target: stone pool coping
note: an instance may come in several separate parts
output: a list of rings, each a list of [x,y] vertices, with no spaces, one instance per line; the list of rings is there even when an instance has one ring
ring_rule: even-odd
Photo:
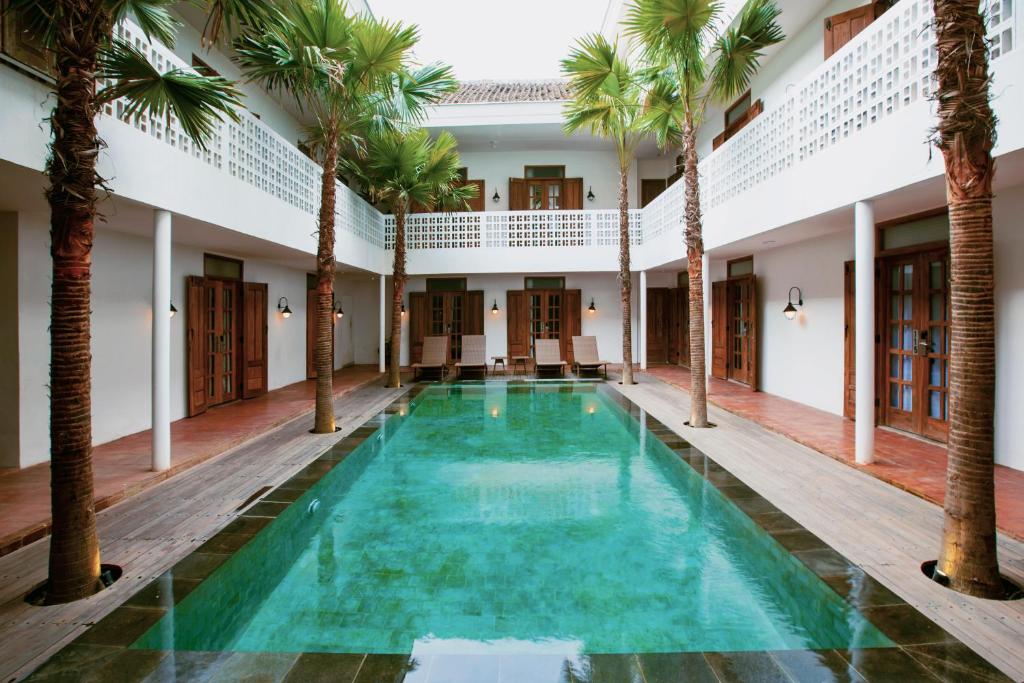
[[[282,512],[381,428],[393,413],[406,414],[415,397],[432,384],[420,382],[282,484],[254,500],[216,535],[139,591],[47,661],[28,680],[64,680],[75,673],[85,679],[129,681],[174,679],[235,680],[258,672],[263,680],[305,681],[327,676],[324,680],[369,681],[430,681],[453,676],[472,681],[617,681],[639,676],[647,683],[666,681],[797,680],[897,680],[1001,681],[1010,679],[959,641],[665,425],[603,382],[585,381],[638,422],[896,644],[893,648],[724,652],[564,655],[464,655],[432,654],[412,659],[410,655],[303,653],[204,652],[130,649],[130,645],[215,571]],[[505,384],[528,386],[535,380],[501,380]],[[483,380],[441,386],[483,386]],[[543,381],[544,385],[577,383],[573,380]]]

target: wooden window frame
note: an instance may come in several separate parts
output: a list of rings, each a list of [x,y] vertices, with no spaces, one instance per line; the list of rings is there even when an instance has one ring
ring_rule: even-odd
[[[239,282],[244,282],[244,260],[204,251],[203,258],[203,278],[226,281]],[[232,278],[210,275],[206,274],[206,258],[218,259],[227,262],[237,263],[239,267],[239,274],[238,278]]]
[[[550,164],[531,164],[529,165],[524,165],[524,171],[523,178],[528,181],[531,180],[566,180],[566,165]],[[531,168],[540,169],[560,169],[561,175],[557,176],[530,177],[527,170]]]
[[[442,293],[449,292],[463,293],[468,291],[468,278],[464,277],[428,277],[425,281],[424,291],[428,294]],[[430,289],[430,282],[439,282],[441,281],[462,281],[462,289]]]
[[[201,75],[205,77],[221,77],[221,74],[204,60],[194,53],[191,53],[191,67]]]
[[[754,274],[754,256],[752,255],[742,257],[738,257],[733,259],[727,260],[727,279],[731,279],[743,277]],[[748,260],[751,264],[751,272],[749,273],[734,276],[731,272],[732,265],[736,263],[740,263]]]
[[[749,89],[726,109],[723,118],[723,132],[714,138],[712,144],[713,149],[716,149],[734,136],[764,111],[764,107],[761,99],[754,100]],[[731,124],[727,124],[729,116],[747,99],[751,99],[745,114]]]
[[[910,214],[885,221],[876,224],[876,257],[882,258],[890,256],[896,256],[920,251],[949,246],[949,242],[931,242],[890,249],[883,249],[884,239],[884,231],[890,228],[897,227],[909,223],[948,214],[948,206],[943,206]]]
[[[726,131],[730,126],[730,115],[737,110],[744,101],[747,101],[746,106],[747,111],[753,106],[753,101],[751,98],[751,91],[749,88],[732,103],[725,111],[723,117],[723,124]],[[738,119],[732,123],[735,123],[740,120]]]
[[[541,291],[566,290],[566,279],[564,275],[562,276],[524,276],[524,291]],[[534,287],[532,288],[528,286],[531,279],[549,279],[554,280],[556,279],[561,280],[561,287],[542,287],[538,288]]]

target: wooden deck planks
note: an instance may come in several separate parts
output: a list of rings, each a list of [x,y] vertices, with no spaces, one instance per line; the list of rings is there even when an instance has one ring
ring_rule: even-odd
[[[849,559],[1016,680],[1024,680],[1024,601],[998,602],[965,597],[936,585],[920,572],[920,564],[937,556],[943,520],[941,508],[924,500],[721,409],[709,405],[710,418],[719,428],[693,431],[682,423],[689,418],[689,394],[658,380],[642,376],[640,384],[630,387],[612,386],[690,442]],[[999,548],[1003,573],[1024,583],[1024,544],[1000,533]]]
[[[98,514],[98,521],[103,561],[123,566],[126,575],[109,590],[83,601],[64,606],[32,607],[22,601],[26,592],[45,578],[49,540],[45,539],[0,558],[0,680],[7,681],[25,676],[70,640],[192,551],[237,516],[237,507],[263,486],[274,486],[288,479],[406,390],[369,386],[344,395],[334,401],[340,431],[332,435],[309,435],[310,418],[307,414]]]

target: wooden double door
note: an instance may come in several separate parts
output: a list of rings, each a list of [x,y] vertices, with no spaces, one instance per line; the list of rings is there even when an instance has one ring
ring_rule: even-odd
[[[191,276],[187,278],[187,353],[188,415],[193,416],[204,412],[207,408],[241,398],[250,398],[267,392],[267,321],[268,313],[267,284]]]
[[[413,363],[422,361],[423,341],[424,336],[448,336],[448,362],[458,362],[461,358],[463,334],[476,335],[483,335],[484,300],[482,291],[448,291],[446,292],[412,292],[409,296],[409,313],[410,355]]]
[[[646,329],[647,335],[647,363],[665,363],[689,366],[689,294],[686,286],[677,288],[648,288],[647,293]]]
[[[758,329],[757,286],[756,276],[748,274],[712,283],[712,347],[711,376],[735,381],[748,385],[755,391],[758,387],[757,373],[758,361]]]
[[[558,339],[562,359],[571,364],[574,358],[572,338],[582,333],[582,304],[581,289],[532,289],[507,291],[506,298],[508,311],[507,322],[508,356],[533,356],[535,339]]]
[[[579,210],[583,208],[583,178],[509,178],[509,211],[546,210]]]

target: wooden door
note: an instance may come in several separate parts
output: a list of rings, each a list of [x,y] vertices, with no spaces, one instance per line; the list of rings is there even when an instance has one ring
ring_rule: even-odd
[[[668,358],[668,288],[648,288],[647,293],[646,327],[647,339],[647,363],[666,363]]]
[[[711,373],[713,377],[725,379],[727,375],[728,360],[727,356],[728,346],[728,328],[727,281],[712,282],[712,346]]]
[[[556,339],[560,341],[560,349],[564,358],[565,348],[564,341],[563,310],[565,302],[565,290],[526,290],[529,327],[530,355],[533,355],[534,340],[539,339]]]
[[[855,419],[856,411],[855,395],[856,385],[856,373],[855,360],[856,356],[855,317],[855,261],[846,261],[844,265],[844,416],[851,419]]]
[[[460,292],[456,291],[420,293],[415,305],[417,309],[415,322],[410,318],[410,325],[416,328],[415,332],[411,332],[411,340],[414,362],[418,362],[422,357],[422,336],[448,336],[449,362],[461,361],[462,339],[463,334],[483,334],[483,291]],[[410,295],[410,305],[412,306],[412,295]],[[425,321],[422,325],[420,319]]]
[[[728,348],[727,357],[727,378],[749,385],[756,390],[757,362],[757,333],[756,279],[753,274],[729,278],[727,289],[727,304],[728,308],[727,321]]]
[[[883,263],[885,355],[881,362],[880,374],[884,379],[882,420],[887,425],[941,441],[946,440],[948,413],[949,304],[949,280],[948,248],[921,253],[889,257]]]
[[[409,325],[408,330],[409,338],[411,363],[418,363],[422,361],[423,341],[425,334],[426,308],[426,292],[409,292]]]
[[[481,212],[485,211],[485,202],[486,198],[485,191],[485,181],[481,179],[477,180],[467,180],[464,185],[477,187],[477,196],[468,201],[468,211]]]
[[[563,189],[564,199],[560,208],[568,210],[583,210],[583,178],[567,178],[563,180]]]
[[[824,25],[825,29],[824,36],[824,58],[828,59],[871,23],[874,19],[876,10],[873,3],[831,16],[825,19]]]
[[[678,327],[678,331],[677,335],[678,341],[678,364],[688,367],[690,366],[690,350],[689,346],[690,342],[689,333],[690,326],[689,317],[689,291],[688,286],[677,288],[676,304],[677,310],[676,316]]]
[[[189,276],[186,280],[187,352],[187,372],[188,416],[191,417],[205,412],[208,407],[206,373],[207,361],[205,324],[206,314],[205,280],[201,277]]]
[[[525,290],[517,291],[511,290],[506,292],[507,324],[507,352],[509,356],[527,356],[530,352],[530,328],[528,304]]]
[[[680,290],[677,288],[668,288],[667,293],[666,311],[667,319],[667,350],[666,355],[668,364],[678,365],[679,361],[679,322],[678,318],[679,310],[677,302]]]
[[[243,306],[243,351],[242,394],[243,398],[251,398],[266,393],[268,373],[267,351],[268,345],[268,285],[263,283],[244,283]]]
[[[510,178],[508,196],[509,201],[508,208],[511,211],[521,211],[530,210],[525,178]]]
[[[240,312],[238,302],[239,282],[206,278],[204,287],[205,299],[206,369],[207,405],[213,406],[235,400],[239,397],[239,324]]]
[[[480,290],[466,292],[466,317],[464,334],[475,335],[484,335],[484,292]]]
[[[581,289],[565,289],[564,294],[564,304],[563,309],[564,321],[563,325],[564,333],[562,339],[562,347],[563,359],[571,365],[574,361],[574,350],[572,340],[572,336],[578,336],[582,334],[582,302]]]
[[[666,188],[666,179],[642,179],[641,184],[641,208],[645,207],[660,195]]]

